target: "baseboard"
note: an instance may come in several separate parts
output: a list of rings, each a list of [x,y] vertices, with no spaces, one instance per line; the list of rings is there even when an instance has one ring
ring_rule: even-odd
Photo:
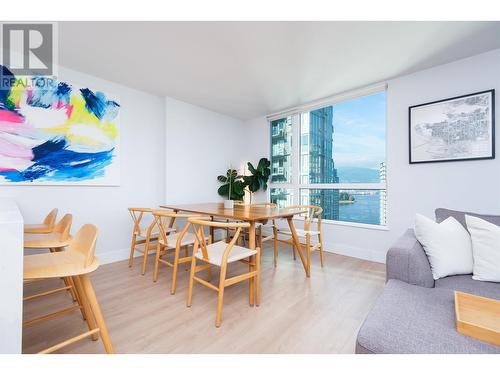
[[[378,251],[374,251],[369,249],[361,248],[343,244],[337,244],[325,243],[325,251],[337,254],[371,261],[385,264],[385,254]]]
[[[381,263],[385,263],[385,253],[369,249],[361,248],[344,244],[336,244],[325,242],[324,244],[325,248],[325,252],[328,252],[337,254]],[[120,249],[96,254],[99,259],[101,264],[107,264],[125,260],[129,258],[130,248]],[[136,252],[134,257],[142,256],[142,253]]]
[[[342,255],[371,261],[385,264],[385,258],[386,254],[382,252],[364,248],[357,247],[345,244],[334,243],[328,242],[324,242],[325,252],[327,252]],[[272,234],[272,231],[265,230],[263,234],[267,236]]]

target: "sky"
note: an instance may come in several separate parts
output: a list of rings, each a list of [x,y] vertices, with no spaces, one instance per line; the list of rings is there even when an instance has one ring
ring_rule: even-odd
[[[378,169],[381,162],[385,160],[386,118],[386,97],[385,92],[375,94],[338,103],[333,106],[333,124],[334,128],[333,141],[333,151],[335,168],[349,167],[361,167],[373,169]]]

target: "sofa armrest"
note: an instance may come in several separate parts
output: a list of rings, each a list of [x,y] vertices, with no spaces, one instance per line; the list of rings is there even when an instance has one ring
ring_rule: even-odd
[[[398,239],[396,243],[388,250],[386,257],[386,276],[387,280],[392,279],[397,279],[407,283],[424,287],[434,288],[434,281],[428,259],[421,245],[415,236],[413,229],[408,229],[402,237]]]

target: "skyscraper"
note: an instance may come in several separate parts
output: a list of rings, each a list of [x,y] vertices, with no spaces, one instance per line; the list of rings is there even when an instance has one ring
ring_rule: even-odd
[[[333,156],[333,142],[332,142],[334,130],[333,123],[333,107],[330,106],[301,114],[301,136],[300,140],[301,148],[300,163],[301,161],[300,175],[301,183],[338,183],[339,179],[334,165]],[[339,220],[339,190],[335,189],[301,189],[301,201],[303,204],[320,205],[323,209],[323,218],[333,220]]]
[[[271,128],[272,155],[271,160],[271,178],[272,182],[291,182],[291,147],[292,141],[291,139],[292,135],[291,118],[287,117],[282,119],[271,121]]]

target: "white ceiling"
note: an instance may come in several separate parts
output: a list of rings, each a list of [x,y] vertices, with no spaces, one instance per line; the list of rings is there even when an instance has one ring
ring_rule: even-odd
[[[500,47],[500,22],[100,22],[61,22],[59,28],[59,63],[64,66],[161,96],[169,96],[241,119],[249,119],[348,90],[455,60]]]

